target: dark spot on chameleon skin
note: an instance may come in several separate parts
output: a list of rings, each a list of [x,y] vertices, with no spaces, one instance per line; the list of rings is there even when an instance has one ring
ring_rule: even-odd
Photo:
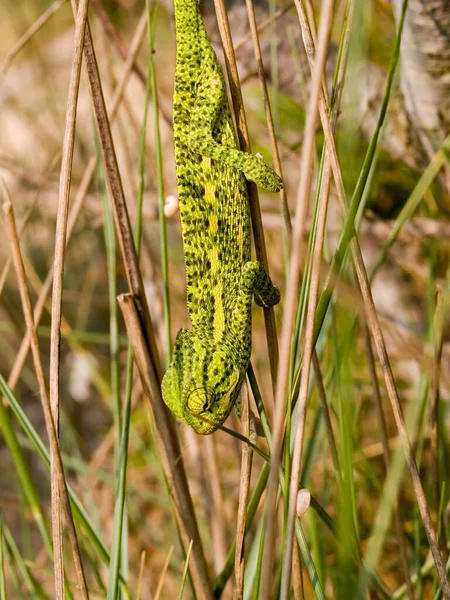
[[[206,229],[207,228],[209,227],[209,220],[207,217],[204,221],[204,225]]]
[[[206,267],[207,269],[211,269],[211,262],[208,260],[206,263]]]
[[[217,223],[219,228],[222,226],[222,220],[220,219],[219,218]]]

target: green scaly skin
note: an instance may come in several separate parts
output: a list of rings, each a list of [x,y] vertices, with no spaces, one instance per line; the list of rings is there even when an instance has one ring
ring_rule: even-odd
[[[238,399],[251,354],[251,304],[253,296],[259,305],[268,307],[277,304],[280,298],[279,292],[261,265],[251,261],[250,236],[250,217],[246,178],[271,191],[279,191],[282,187],[282,180],[261,158],[239,150],[230,112],[222,69],[208,39],[201,15],[198,0],[175,0],[177,53],[173,113],[177,181],[186,267],[188,308],[193,330],[181,329],[176,336],[173,360],[162,381],[163,399],[173,413],[200,434],[211,434],[224,422]]]

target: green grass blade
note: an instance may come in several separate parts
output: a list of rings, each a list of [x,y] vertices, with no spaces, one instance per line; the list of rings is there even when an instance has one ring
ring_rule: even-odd
[[[425,193],[432,183],[448,158],[446,153],[450,148],[450,134],[445,140],[423,173],[396,219],[393,227],[386,241],[383,245],[379,256],[372,270],[370,279],[373,280],[376,274],[386,259],[390,249],[395,242],[402,228],[405,224],[413,215],[419,206]]]
[[[39,497],[26,460],[21,447],[19,443],[11,421],[8,409],[0,399],[0,426],[5,440],[15,465],[22,489],[32,514],[40,533],[49,556],[53,557],[53,551],[51,539],[44,517],[41,507]],[[3,384],[7,387],[3,378],[0,374],[0,384],[2,392],[10,403],[8,395],[5,391]]]
[[[155,137],[155,149],[157,180],[158,203],[159,211],[160,233],[161,262],[162,272],[163,302],[166,346],[167,351],[166,356],[166,361],[167,367],[170,363],[172,354],[171,331],[170,299],[169,286],[168,244],[167,239],[167,227],[164,209],[165,201],[164,194],[163,171],[163,162],[159,121],[159,111],[158,92],[156,72],[153,56],[154,32],[156,20],[156,11],[158,4],[154,2],[152,10],[150,8],[150,0],[146,0],[146,4],[148,13],[148,51],[149,55],[148,62],[148,72],[147,79],[150,83],[153,101],[154,127]]]
[[[5,580],[4,559],[5,561],[4,552],[4,544],[3,529],[0,522],[0,600],[6,600],[7,596],[6,595],[6,584]]]
[[[10,557],[11,565],[20,572],[27,589],[30,597],[42,600],[48,600],[48,596],[44,592],[38,582],[34,578],[30,571],[30,567],[26,560],[25,561],[10,530],[5,521],[3,515],[0,515],[0,526],[3,536],[4,543]]]
[[[45,467],[49,470],[50,466],[50,458],[48,449],[42,440],[15,397],[9,388],[3,376],[0,373],[0,390],[7,400],[15,417],[22,428],[34,449],[42,461]],[[109,566],[110,557],[106,546],[96,530],[95,526],[78,498],[72,488],[68,485],[68,491],[76,521],[82,524],[89,540],[94,547],[98,555],[105,564]],[[0,417],[2,409],[0,406]]]
[[[183,571],[182,579],[181,583],[180,590],[178,597],[178,600],[182,600],[186,583],[189,570],[189,562],[192,549],[192,541],[191,539],[186,557],[185,564]]]

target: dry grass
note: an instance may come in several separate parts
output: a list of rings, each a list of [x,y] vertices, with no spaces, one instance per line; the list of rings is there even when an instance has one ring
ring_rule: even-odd
[[[0,70],[0,169],[6,242],[1,245],[0,314],[3,350],[0,357],[2,487],[0,491],[0,598],[36,598],[202,598],[450,598],[445,564],[448,559],[448,376],[449,247],[444,237],[446,188],[436,179],[446,160],[447,141],[421,173],[411,173],[412,184],[402,192],[407,202],[388,227],[362,207],[392,167],[390,158],[379,153],[394,82],[399,46],[390,10],[377,0],[363,7],[343,0],[322,2],[318,12],[309,0],[259,10],[248,0],[237,17],[219,0],[208,23],[218,27],[241,147],[265,152],[287,183],[281,196],[262,196],[249,184],[255,254],[283,291],[282,306],[254,314],[252,367],[243,393],[241,423],[232,415],[224,430],[204,439],[176,423],[161,399],[160,382],[176,329],[187,324],[182,253],[178,217],[164,217],[164,195],[176,194],[170,108],[174,62],[174,41],[170,2],[146,6],[133,2],[72,4],[61,1],[42,6],[6,1],[1,28],[16,31],[2,42]],[[376,126],[368,144],[348,106],[362,95],[352,85],[361,47],[381,39],[389,54],[370,57],[384,65],[384,96],[375,107]],[[310,505],[298,513],[298,487],[308,488]],[[306,53],[289,43],[304,36]],[[370,199],[374,215],[383,198]],[[277,84],[291,68],[290,83]],[[244,86],[237,70],[247,67]],[[350,157],[350,145],[364,150]],[[368,26],[369,5],[373,11],[373,26]]]

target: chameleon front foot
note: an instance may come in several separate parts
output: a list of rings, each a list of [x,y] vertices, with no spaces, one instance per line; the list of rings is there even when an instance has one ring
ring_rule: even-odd
[[[255,301],[257,305],[265,308],[273,306],[279,303],[280,299],[280,290],[272,282],[269,276],[261,264],[255,261],[250,261],[245,264],[243,271],[243,279],[244,287],[253,291]]]
[[[264,160],[260,154],[253,155],[249,154],[243,166],[243,170],[245,177],[249,180],[254,182],[262,188],[272,192],[279,192],[283,187],[283,182],[281,178]]]

